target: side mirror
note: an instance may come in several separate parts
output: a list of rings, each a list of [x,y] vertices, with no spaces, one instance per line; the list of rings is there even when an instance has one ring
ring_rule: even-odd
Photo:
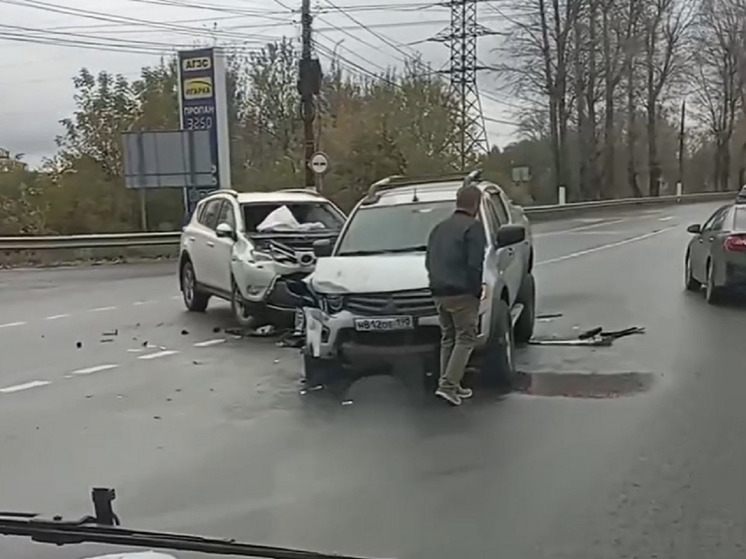
[[[332,241],[329,239],[320,239],[313,242],[313,249],[314,255],[318,258],[331,256],[333,249]]]
[[[219,238],[230,238],[235,241],[237,238],[236,234],[233,228],[227,223],[224,222],[217,225],[216,229],[216,233]]]
[[[693,224],[689,226],[688,225],[687,231],[692,234],[700,234],[701,232],[701,225],[699,224]]]
[[[526,237],[526,230],[523,226],[517,225],[506,225],[499,228],[497,234],[497,247],[503,247],[513,245],[525,241]]]

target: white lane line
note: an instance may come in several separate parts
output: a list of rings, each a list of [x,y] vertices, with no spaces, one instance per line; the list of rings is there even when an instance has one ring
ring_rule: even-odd
[[[114,310],[118,307],[114,306],[110,306],[106,307],[102,307],[91,309],[90,308],[89,312],[102,312],[107,311]]]
[[[76,370],[71,373],[73,375],[85,375],[112,369],[119,367],[115,364],[105,364],[103,365],[95,366]]]
[[[70,316],[70,314],[59,314],[57,315],[53,315],[45,317],[45,320],[55,320],[63,318],[66,318]]]
[[[22,326],[28,323],[21,321],[17,321],[19,322],[15,322],[0,324],[0,328],[7,328],[19,326]]]
[[[674,225],[660,230],[648,233],[613,243],[607,244],[562,256],[542,261],[536,263],[536,265],[541,265],[559,262],[575,258],[589,254],[639,241],[664,233],[676,228]]]
[[[182,299],[182,296],[180,295],[174,295],[176,296],[172,296],[171,299],[176,300]]]
[[[146,300],[142,301],[137,301],[132,304],[135,306],[140,306],[153,303],[156,301],[150,300]]]
[[[0,389],[0,393],[12,393],[43,386],[50,384],[50,381],[41,381],[37,380],[4,388]]]
[[[659,218],[659,221],[669,221],[673,219],[674,219],[675,216],[669,216],[665,217]]]
[[[164,357],[172,355],[179,353],[178,351],[174,350],[167,350],[140,356],[139,355],[138,359],[148,360],[153,359]]]
[[[560,235],[570,233],[612,225],[632,220],[633,218],[620,218],[618,219],[604,221],[567,229],[542,233],[533,234],[534,239],[543,237]]]
[[[226,340],[221,338],[222,339],[213,339],[195,343],[194,344],[195,347],[207,347],[220,344],[226,342]]]

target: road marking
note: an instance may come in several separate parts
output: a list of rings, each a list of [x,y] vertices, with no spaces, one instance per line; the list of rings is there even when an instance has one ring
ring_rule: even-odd
[[[70,374],[74,375],[85,375],[112,369],[119,367],[115,364],[105,364],[103,365],[95,366],[87,368],[75,370]]]
[[[220,338],[222,339],[215,339],[194,343],[195,348],[196,347],[207,347],[220,344],[225,342],[227,340]]]
[[[106,307],[101,307],[92,309],[91,308],[89,312],[102,312],[107,311],[114,310],[118,307],[114,306],[110,306]]]
[[[53,315],[46,317],[45,316],[45,320],[55,320],[68,317],[71,315],[69,314],[59,314],[57,315]]]
[[[177,300],[182,299],[182,296],[180,295],[176,295],[171,297],[172,300]]]
[[[669,231],[676,228],[676,226],[671,226],[660,230],[627,239],[617,242],[599,246],[559,257],[537,262],[536,265],[541,265],[559,262],[575,258],[608,249],[624,245],[643,240]]]
[[[135,306],[139,306],[153,303],[155,301],[150,300],[147,300],[143,301],[137,301],[133,303]]]
[[[153,359],[164,357],[172,355],[179,353],[178,351],[174,350],[166,350],[150,354],[139,356],[138,359],[148,360]]]
[[[669,221],[673,219],[674,219],[675,216],[669,216],[665,217],[659,218],[659,221]]]
[[[533,235],[534,238],[538,238],[576,232],[620,223],[634,219],[630,217],[631,218],[622,218],[594,223],[562,230],[543,233],[537,233]]]
[[[0,328],[7,328],[19,326],[22,326],[26,324],[26,322],[18,321],[19,322],[14,322],[2,324],[0,324]]]
[[[41,381],[37,380],[4,388],[0,389],[0,393],[12,393],[43,386],[50,384],[50,381]]]

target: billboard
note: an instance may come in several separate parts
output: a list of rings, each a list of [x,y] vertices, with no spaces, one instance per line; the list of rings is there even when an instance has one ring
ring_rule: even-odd
[[[209,156],[211,164],[212,176],[210,186],[191,186],[184,189],[184,203],[187,214],[191,215],[196,204],[202,197],[219,188],[230,188],[230,169],[225,56],[219,48],[205,48],[178,52],[179,74],[179,99],[180,125],[182,130],[208,131]]]

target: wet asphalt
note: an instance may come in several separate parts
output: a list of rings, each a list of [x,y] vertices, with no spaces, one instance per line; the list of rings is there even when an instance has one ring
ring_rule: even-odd
[[[205,316],[184,313],[172,263],[0,272],[0,509],[80,516],[90,511],[89,488],[108,485],[117,489],[116,509],[127,527],[176,531],[375,557],[411,559],[482,558],[731,558],[741,556],[746,542],[746,500],[741,489],[746,460],[745,356],[746,305],[712,307],[683,289],[683,257],[689,223],[704,221],[718,204],[704,204],[536,225],[538,310],[537,338],[569,338],[598,325],[610,330],[642,325],[646,333],[623,338],[606,348],[529,346],[519,351],[520,364],[534,388],[505,396],[482,391],[460,408],[444,407],[410,383],[387,377],[363,379],[336,405],[323,405],[299,394],[300,361],[296,350],[277,347],[275,339],[234,339],[222,331],[231,324],[227,303],[213,302]],[[88,546],[57,548],[14,538],[1,538],[0,557],[86,557],[111,548]]]

